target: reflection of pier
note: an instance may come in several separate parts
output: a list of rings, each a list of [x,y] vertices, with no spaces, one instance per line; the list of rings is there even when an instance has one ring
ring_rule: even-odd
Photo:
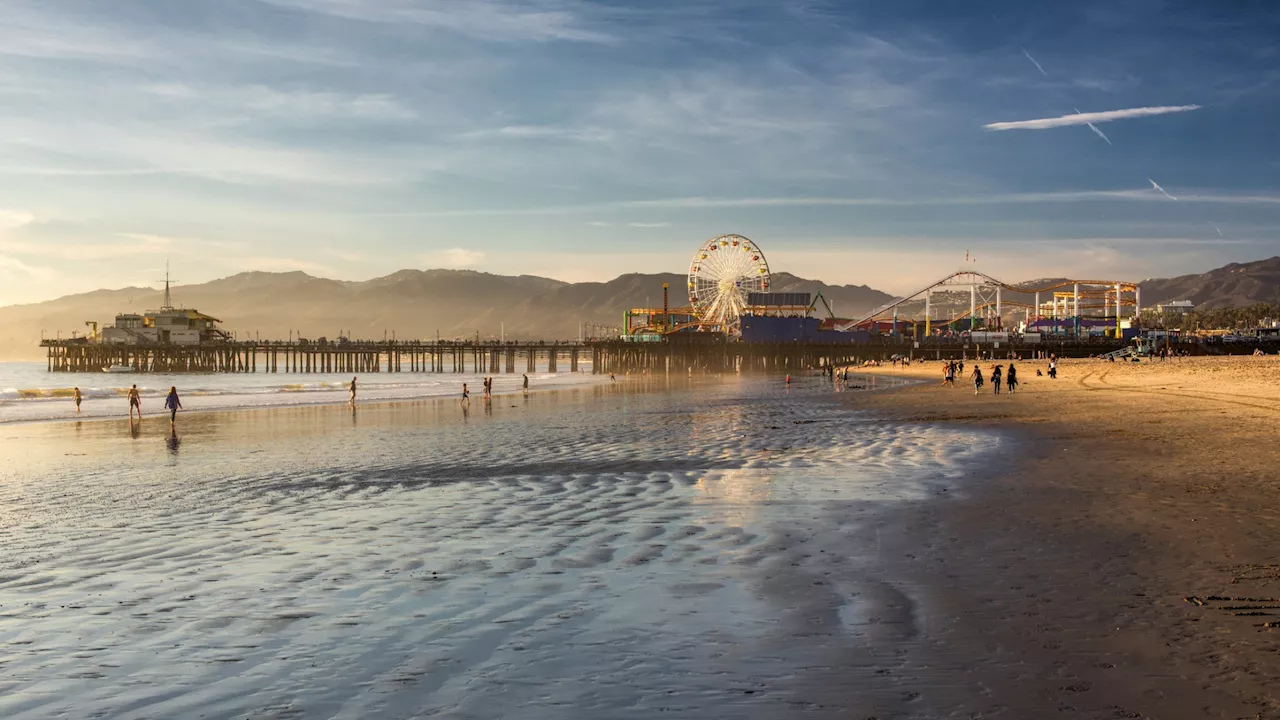
[[[468,343],[395,341],[328,343],[302,342],[225,342],[185,345],[162,343],[134,344],[102,344],[79,339],[45,341],[40,344],[46,348],[49,372],[100,372],[112,367],[129,368],[136,372],[301,373],[355,373],[390,372],[439,373],[500,373],[533,372],[542,367],[550,372],[577,371],[586,354],[586,345],[575,343]]]

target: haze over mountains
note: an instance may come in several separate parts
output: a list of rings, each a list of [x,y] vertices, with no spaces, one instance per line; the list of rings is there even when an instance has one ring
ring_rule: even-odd
[[[533,276],[504,276],[465,270],[405,270],[363,282],[336,281],[298,273],[247,272],[202,284],[173,287],[173,304],[193,308],[222,319],[225,330],[236,332],[240,338],[287,339],[291,333],[311,338],[347,335],[357,338],[432,338],[493,338],[504,330],[507,339],[577,339],[580,323],[620,327],[626,308],[662,306],[662,283],[670,283],[670,307],[688,305],[685,274],[627,274],[606,282],[569,283]],[[117,313],[151,311],[162,305],[162,291],[152,288],[126,288],[73,295],[42,303],[0,308],[0,359],[41,359],[40,337],[86,333],[86,320],[109,325]],[[853,314],[876,307],[892,299],[888,294],[862,286],[832,286],[782,273],[773,274],[772,289],[778,292],[822,292],[840,314]]]
[[[174,304],[195,308],[224,320],[224,327],[242,338],[256,334],[265,339],[283,339],[300,332],[304,337],[337,337],[341,332],[357,338],[380,338],[393,333],[399,338],[452,338],[496,337],[504,326],[507,339],[575,339],[581,322],[618,327],[627,308],[662,305],[662,283],[670,283],[670,306],[687,305],[684,274],[627,274],[606,282],[569,283],[533,276],[504,276],[465,270],[404,270],[360,283],[313,277],[301,272],[248,272],[198,285],[174,286]],[[117,313],[143,311],[160,307],[163,292],[153,288],[126,288],[73,295],[41,303],[0,308],[0,360],[37,359],[44,357],[38,346],[41,336],[85,334],[87,320],[109,325]],[[1203,308],[1280,301],[1280,256],[1255,262],[1229,265],[1202,274],[1142,281],[1144,306],[1171,300],[1190,300]],[[841,317],[855,317],[893,300],[893,296],[866,286],[834,286],[784,273],[773,274],[772,291],[822,293]]]

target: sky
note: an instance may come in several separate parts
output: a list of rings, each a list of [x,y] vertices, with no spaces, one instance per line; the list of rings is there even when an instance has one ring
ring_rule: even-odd
[[[521,0],[6,0],[0,20],[0,305],[34,302],[102,287],[155,286],[168,260],[178,281],[192,284],[248,270],[293,271],[347,280],[371,279],[404,268],[458,268],[579,280],[606,280],[627,272],[685,272],[699,243],[726,232],[749,236],[764,250],[772,270],[906,294],[966,263],[1008,281],[1050,276],[1132,280],[1189,273],[1280,254],[1280,16],[1268,2],[1071,1],[1030,3],[842,2],[834,0]]]

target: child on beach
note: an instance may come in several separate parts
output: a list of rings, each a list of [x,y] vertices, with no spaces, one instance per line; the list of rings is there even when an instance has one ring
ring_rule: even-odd
[[[182,406],[175,386],[172,386],[163,406],[171,412],[171,431],[175,428],[177,412]]]
[[[81,410],[82,395],[80,390],[77,386],[74,389],[74,402],[76,407],[76,411],[78,414]]]

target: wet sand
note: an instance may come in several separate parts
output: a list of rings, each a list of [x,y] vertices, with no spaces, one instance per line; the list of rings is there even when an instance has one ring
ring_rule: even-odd
[[[168,438],[168,418],[149,418],[134,432],[124,420],[4,426],[0,439],[0,715],[6,718],[87,717],[366,718],[931,717],[964,682],[969,669],[944,653],[959,623],[949,618],[935,577],[917,571],[902,553],[912,543],[924,554],[946,550],[936,539],[904,537],[905,521],[963,501],[976,479],[1006,466],[1017,442],[995,429],[886,421],[842,402],[827,383],[731,379],[687,385],[640,381],[472,402],[468,414],[453,399],[390,403],[357,408],[313,407],[179,415],[179,441]]]
[[[875,570],[917,587],[919,600],[935,610],[923,647],[936,663],[934,672],[907,668],[922,694],[905,712],[922,717],[1096,718],[1280,718],[1280,495],[1280,454],[1274,429],[1280,412],[1280,357],[1237,357],[1124,363],[1066,359],[1056,381],[1034,375],[1046,362],[1017,362],[1022,388],[1016,395],[993,396],[989,383],[976,398],[971,382],[943,388],[940,362],[862,372],[928,381],[890,394],[843,395],[848,407],[875,411],[896,422],[971,428],[997,428],[1013,433],[1018,452],[1009,470],[978,469],[979,480],[949,502],[906,506],[892,532],[880,533],[886,561]]]

